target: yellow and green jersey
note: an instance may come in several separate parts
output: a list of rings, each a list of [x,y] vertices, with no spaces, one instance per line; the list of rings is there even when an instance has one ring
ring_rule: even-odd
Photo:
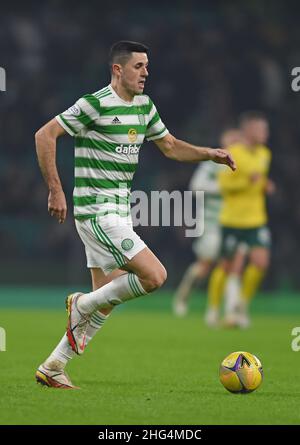
[[[218,177],[221,191],[223,198],[223,202],[220,217],[221,224],[226,227],[241,228],[253,228],[261,226],[267,223],[267,219],[265,190],[271,159],[271,152],[265,145],[259,145],[249,148],[244,144],[239,143],[230,147],[229,149],[237,165],[237,170],[234,172],[227,168],[221,170]],[[262,176],[257,182],[252,182],[251,179],[255,173]]]
[[[56,117],[57,121],[70,135],[75,137],[75,186],[73,194],[74,210],[74,216],[78,219],[92,218],[98,215],[113,213],[126,217],[130,211],[130,193],[132,180],[138,164],[139,150],[145,138],[150,141],[164,137],[169,132],[162,122],[154,104],[147,95],[136,95],[132,102],[127,102],[120,98],[110,84],[108,86],[97,92],[83,96],[70,108]]]

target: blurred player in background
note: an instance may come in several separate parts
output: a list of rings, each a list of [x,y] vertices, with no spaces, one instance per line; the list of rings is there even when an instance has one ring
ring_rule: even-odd
[[[77,292],[68,296],[66,302],[68,313],[67,332],[45,362],[40,365],[36,373],[37,382],[51,387],[67,389],[74,387],[64,368],[75,354],[82,355],[88,343],[101,328],[114,307],[129,300],[149,293],[162,286],[166,278],[166,270],[159,260],[134,231],[130,211],[130,197],[132,178],[137,167],[139,150],[145,138],[153,141],[166,157],[182,162],[198,162],[202,160],[210,160],[228,165],[235,170],[235,165],[229,153],[223,150],[194,146],[171,135],[161,120],[155,106],[149,97],[143,94],[145,83],[148,76],[148,47],[136,42],[122,41],[113,45],[110,54],[111,83],[97,92],[83,96],[71,107],[51,120],[36,133],[36,147],[39,164],[49,190],[48,203],[49,214],[62,223],[66,220],[67,205],[56,164],[56,140],[67,133],[75,138],[75,185],[73,197],[76,228],[85,247],[87,259],[87,267],[91,270],[93,291],[85,294]]]
[[[221,169],[219,175],[219,180],[223,201],[220,219],[222,227],[222,241],[221,254],[222,258],[210,276],[209,293],[210,311],[218,314],[221,298],[223,294],[226,280],[226,275],[230,273],[230,280],[228,284],[231,302],[226,314],[225,323],[229,325],[237,325],[241,327],[248,327],[250,322],[248,314],[249,303],[260,285],[269,265],[271,241],[270,232],[267,226],[266,195],[274,192],[274,185],[268,176],[271,159],[271,151],[266,145],[269,135],[269,123],[263,114],[258,112],[246,112],[240,116],[240,128],[243,140],[229,148],[231,153],[235,158],[237,165],[237,172],[233,175]],[[247,245],[249,260],[242,277],[242,281],[240,284],[240,264],[235,265],[234,259],[238,246],[242,244]]]
[[[222,166],[210,163],[200,164],[196,169],[191,179],[190,188],[193,192],[200,191],[204,191],[205,206],[204,221],[204,234],[193,242],[193,249],[197,260],[188,267],[176,292],[173,301],[173,311],[178,316],[185,316],[188,310],[188,299],[192,288],[196,281],[204,280],[208,275],[214,263],[219,257],[221,242],[221,233],[219,220],[219,216],[221,205],[221,196],[217,176]],[[240,131],[235,128],[230,128],[223,132],[220,139],[221,147],[225,149],[239,141],[241,137]],[[211,317],[214,324],[214,312],[207,313],[208,321],[209,325]]]

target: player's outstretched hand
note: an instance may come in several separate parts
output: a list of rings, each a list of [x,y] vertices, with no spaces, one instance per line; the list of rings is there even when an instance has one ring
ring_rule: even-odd
[[[234,172],[236,169],[236,165],[231,155],[227,150],[219,149],[210,149],[209,152],[210,159],[216,163],[221,164],[223,164],[228,165]]]
[[[60,224],[65,222],[67,211],[67,207],[65,195],[63,191],[59,190],[60,191],[51,191],[49,192],[48,201],[48,211],[50,214],[50,216],[54,216],[58,221]]]

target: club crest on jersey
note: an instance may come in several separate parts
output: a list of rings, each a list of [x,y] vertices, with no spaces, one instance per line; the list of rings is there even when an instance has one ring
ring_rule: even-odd
[[[131,127],[128,131],[128,136],[129,142],[133,143],[136,142],[137,138],[137,133],[136,129],[132,128]]]
[[[127,238],[122,241],[121,246],[123,249],[123,250],[127,251],[131,249],[134,245],[134,243],[132,239]]]
[[[76,116],[80,115],[81,111],[78,105],[74,104],[76,105],[71,106],[68,110],[71,114]]]

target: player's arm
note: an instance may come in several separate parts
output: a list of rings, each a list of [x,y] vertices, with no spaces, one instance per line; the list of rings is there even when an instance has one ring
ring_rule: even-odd
[[[227,151],[220,149],[213,149],[206,147],[201,147],[193,145],[181,140],[175,138],[175,137],[168,133],[168,134],[161,138],[153,140],[154,142],[162,152],[165,156],[171,159],[183,162],[197,162],[210,160],[220,164],[225,164],[229,166],[233,171],[236,169],[235,163],[231,156]]]
[[[63,191],[56,165],[56,143],[58,138],[66,133],[65,129],[59,124],[55,118],[54,118],[37,131],[35,135],[36,149],[39,164],[41,171],[49,190],[48,203],[48,210],[51,216],[55,216],[60,223],[65,222],[67,211],[67,207],[65,195]]]
[[[56,166],[56,142],[59,137],[67,133],[71,136],[75,136],[85,129],[92,126],[99,116],[100,110],[100,102],[95,96],[88,94],[77,100],[75,104],[57,116],[40,129],[35,135],[36,143],[36,147],[39,164],[46,183],[49,189],[48,206],[48,210],[51,216],[55,216],[61,224],[65,222],[67,210],[66,200]]]

